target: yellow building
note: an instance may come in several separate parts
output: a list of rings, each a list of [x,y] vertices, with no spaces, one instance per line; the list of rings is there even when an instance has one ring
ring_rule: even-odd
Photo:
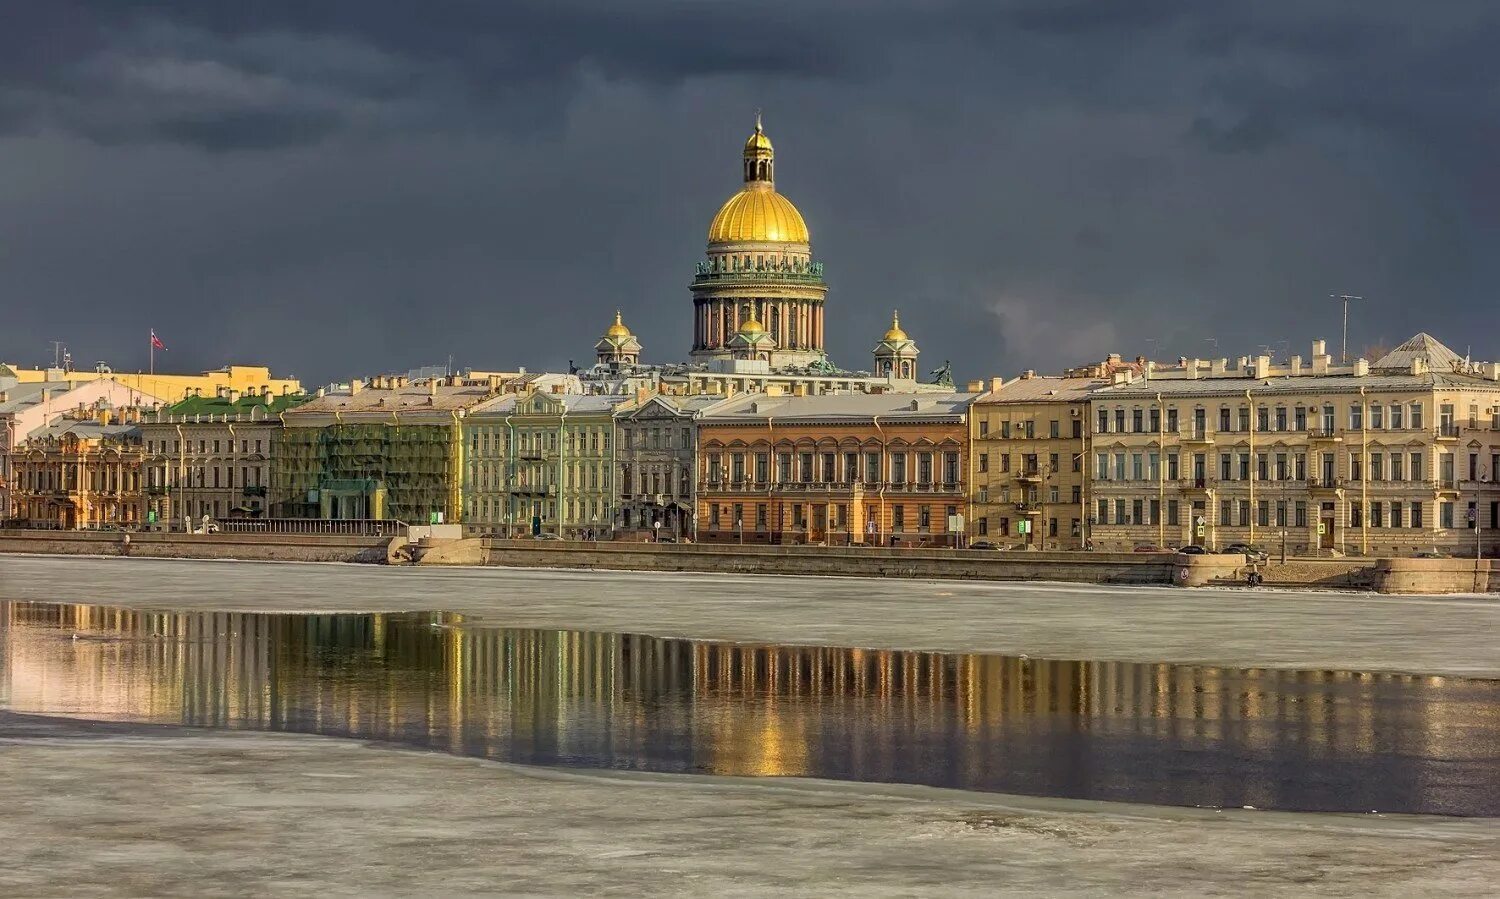
[[[72,415],[29,434],[14,452],[14,511],[27,527],[61,529],[137,528],[142,520],[141,485],[142,453],[139,409],[118,410],[102,408]]]
[[[1147,378],[1125,378],[1092,394],[1089,497],[1097,547],[1123,550],[1139,544],[1221,546],[1242,541],[1293,554],[1405,555],[1436,549],[1461,555],[1494,554],[1500,533],[1500,363],[1471,363],[1426,334],[1419,334],[1379,359],[1337,366],[1317,340],[1309,362],[1298,356],[1279,366],[1268,357],[1210,361],[1184,360],[1177,366],[1153,369]]]
[[[969,527],[970,538],[1005,545],[1022,543],[1042,549],[1080,549],[1085,542],[1085,467],[1090,393],[1110,382],[1090,376],[1068,377],[1039,376],[1029,371],[1008,383],[997,378],[969,411],[973,509]]]
[[[267,366],[230,365],[222,369],[193,374],[147,373],[126,373],[113,371],[102,363],[95,371],[80,371],[60,368],[32,369],[4,365],[20,384],[41,382],[64,383],[71,387],[102,379],[109,379],[136,390],[173,402],[192,397],[213,397],[232,390],[237,398],[241,394],[295,395],[302,392],[300,381],[294,378],[273,378]]]

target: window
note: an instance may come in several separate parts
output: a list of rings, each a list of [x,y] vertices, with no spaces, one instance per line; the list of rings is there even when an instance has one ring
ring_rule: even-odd
[[[1008,419],[1004,421],[1000,422],[1001,439],[1009,439],[1011,435],[1010,432],[1010,423]]]
[[[1256,464],[1256,478],[1262,481],[1269,480],[1269,455],[1263,452],[1257,453]]]
[[[1248,500],[1241,500],[1237,502],[1238,510],[1238,518],[1239,526],[1244,527],[1250,525],[1250,505]]]
[[[1307,506],[1305,501],[1297,500],[1294,505],[1294,526],[1301,528],[1307,527]]]
[[[1242,432],[1248,432],[1250,429],[1250,410],[1247,406],[1239,408],[1237,417],[1238,421],[1238,430]]]
[[[1219,430],[1222,432],[1227,432],[1231,430],[1231,412],[1227,407],[1219,409]]]
[[[755,455],[755,479],[757,483],[766,483],[769,479],[769,455],[764,453],[760,453]]]
[[[1287,512],[1287,502],[1283,500],[1277,500],[1275,508],[1276,520],[1276,526],[1284,528],[1288,525]]]
[[[799,480],[803,483],[811,483],[814,477],[813,464],[813,454],[809,452],[799,453]]]
[[[1049,437],[1055,439],[1060,438],[1060,421],[1054,420],[1049,423]]]
[[[1232,456],[1228,453],[1220,453],[1220,468],[1219,479],[1225,481],[1231,480],[1232,476]]]
[[[1179,477],[1179,456],[1176,452],[1167,456],[1167,479],[1176,481]]]
[[[717,485],[721,480],[721,456],[718,454],[713,454],[708,457],[708,479],[710,484]]]
[[[1288,455],[1284,452],[1277,452],[1275,458],[1275,480],[1287,480],[1289,475],[1288,460]]]
[[[1265,407],[1259,407],[1257,411],[1257,430],[1264,432],[1270,430],[1270,410]]]
[[[1221,500],[1220,507],[1219,525],[1228,527],[1232,525],[1232,502],[1229,500]]]
[[[1351,501],[1349,505],[1350,527],[1358,528],[1363,526],[1363,510],[1362,503],[1358,501]]]
[[[720,527],[721,523],[721,507],[717,504],[710,505],[710,524],[712,528],[716,529]]]
[[[1149,503],[1149,523],[1159,523],[1162,521],[1161,514],[1161,501],[1158,499],[1152,499]]]
[[[1134,480],[1142,480],[1144,476],[1143,471],[1143,457],[1141,453],[1133,453],[1131,456],[1131,478]]]
[[[989,430],[989,421],[986,419],[980,419],[978,423],[979,437],[987,437]]]
[[[1371,454],[1369,459],[1370,479],[1374,481],[1384,481],[1384,457],[1383,453],[1376,452]]]
[[[1376,501],[1371,504],[1370,513],[1370,526],[1376,528],[1380,528],[1384,526],[1383,503]]]
[[[1384,406],[1377,403],[1372,403],[1369,409],[1369,427],[1372,429],[1383,429],[1384,425]]]
[[[1124,408],[1119,408],[1115,410],[1115,431],[1124,433],[1126,429],[1125,425],[1126,415]]]
[[[1071,487],[1071,501],[1073,504],[1077,504],[1081,503],[1081,486],[1076,484]]]
[[[1390,503],[1390,519],[1389,526],[1392,528],[1402,528],[1402,518],[1403,504],[1397,500]]]
[[[1277,431],[1286,431],[1288,422],[1287,407],[1277,407],[1275,411],[1275,419],[1276,423],[1275,427]]]
[[[1115,500],[1115,515],[1116,523],[1121,524],[1130,524],[1132,522],[1128,515],[1127,501],[1122,498]]]
[[[1409,428],[1416,430],[1420,430],[1424,427],[1423,422],[1423,407],[1421,402],[1413,402],[1409,404],[1410,420]]]
[[[960,457],[958,452],[945,452],[943,458],[943,484],[948,485],[957,485],[960,480],[959,473]]]
[[[1294,412],[1294,429],[1298,431],[1307,431],[1307,411],[1305,407],[1301,406],[1296,406]]]
[[[1131,431],[1138,433],[1143,432],[1144,428],[1143,421],[1143,409],[1137,408],[1132,410],[1131,417]]]
[[[1260,526],[1269,526],[1270,522],[1270,504],[1268,500],[1259,500],[1257,506],[1257,524]]]
[[[1099,409],[1098,413],[1097,432],[1102,434],[1109,432],[1109,426],[1108,411],[1104,409]]]
[[[988,462],[988,453],[979,453],[977,463],[979,473],[987,473],[989,469]]]
[[[931,506],[924,504],[918,508],[918,527],[920,532],[925,532],[930,531],[931,525]]]
[[[1071,470],[1074,472],[1081,472],[1082,468],[1082,461],[1083,455],[1080,453],[1071,455]]]
[[[1096,460],[1095,479],[1102,481],[1109,479],[1109,457],[1107,453],[1096,453]]]
[[[1097,510],[1096,517],[1097,523],[1103,524],[1108,522],[1108,513],[1109,507],[1107,499],[1099,499],[1097,502]]]
[[[1250,454],[1247,452],[1241,452],[1238,458],[1238,474],[1240,480],[1250,480]]]
[[[1058,537],[1058,518],[1049,518],[1048,523],[1048,537]]]
[[[892,482],[897,485],[903,485],[907,483],[906,470],[907,454],[903,453],[897,453],[892,455],[891,459],[892,463]]]
[[[918,483],[922,485],[928,485],[932,483],[932,478],[933,454],[929,452],[922,452],[918,454],[918,463],[917,467]]]
[[[893,519],[893,531],[899,532],[904,530],[905,522],[905,507],[901,505],[895,505],[892,507]]]
[[[1349,426],[1350,430],[1362,430],[1364,426],[1363,423],[1363,413],[1364,409],[1362,404],[1357,403],[1350,406],[1349,415]]]
[[[1454,527],[1454,503],[1446,501],[1439,504],[1440,516],[1439,526],[1442,528],[1450,528]]]
[[[1390,420],[1390,428],[1395,429],[1403,429],[1403,417],[1404,407],[1399,404],[1392,404],[1389,406]]]
[[[1360,453],[1356,452],[1350,452],[1348,459],[1349,480],[1356,481],[1362,480],[1362,461]]]
[[[1178,500],[1172,499],[1167,501],[1167,524],[1173,526],[1179,525],[1179,521],[1180,509]]]
[[[880,472],[880,454],[872,451],[865,454],[865,481],[869,484],[877,484],[881,481]]]
[[[1390,478],[1394,481],[1401,481],[1405,479],[1404,474],[1404,470],[1405,454],[1398,452],[1393,452],[1390,456]]]
[[[1071,422],[1071,435],[1073,439],[1081,439],[1082,435],[1082,421],[1076,419]],[[1497,421],[1496,428],[1500,430],[1500,422]]]
[[[1424,503],[1421,501],[1412,501],[1410,511],[1410,527],[1414,529],[1420,529],[1424,527]]]
[[[1115,480],[1124,481],[1126,477],[1126,454],[1122,452],[1114,454]]]
[[[1003,473],[1008,473],[1011,469],[1010,455],[1008,453],[1000,455],[1000,471]]]
[[[742,483],[745,478],[745,453],[734,453],[731,457],[731,480],[735,483]],[[659,492],[658,490],[653,489],[652,493]],[[657,477],[654,473],[653,480]]]
[[[977,532],[979,536],[988,536],[988,524],[987,517],[982,517],[978,518],[977,527]]]
[[[1161,411],[1159,407],[1154,407],[1149,410],[1148,423],[1148,427],[1151,432],[1155,433],[1161,431]]]
[[[1409,476],[1412,481],[1419,481],[1424,480],[1423,454],[1419,452],[1412,452],[1409,457],[1410,462],[1409,469]]]
[[[835,481],[836,477],[836,458],[834,453],[831,452],[821,453],[820,459],[821,465],[821,480],[825,483],[831,483]]]

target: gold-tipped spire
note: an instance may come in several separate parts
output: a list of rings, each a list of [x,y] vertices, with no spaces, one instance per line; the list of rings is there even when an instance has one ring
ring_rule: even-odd
[[[617,310],[615,316],[614,322],[608,329],[605,336],[608,338],[627,338],[633,336],[631,331],[627,327],[623,325],[621,313]]]
[[[891,327],[885,334],[883,339],[890,342],[899,341],[903,341],[909,339],[907,334],[901,327],[899,321],[899,310],[893,310],[893,315]]]

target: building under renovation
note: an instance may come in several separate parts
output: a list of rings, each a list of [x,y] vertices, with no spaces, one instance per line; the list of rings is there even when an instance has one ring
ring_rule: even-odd
[[[295,518],[400,520],[408,523],[459,522],[462,505],[462,419],[470,407],[492,396],[502,387],[494,381],[447,377],[417,381],[394,377],[374,379],[369,385],[355,380],[344,390],[326,393],[281,415],[284,426],[275,446],[272,482],[273,516]]]

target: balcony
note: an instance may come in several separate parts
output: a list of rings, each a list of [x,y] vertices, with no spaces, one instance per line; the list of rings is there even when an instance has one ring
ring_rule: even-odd
[[[1461,427],[1456,423],[1450,422],[1440,423],[1436,431],[1436,437],[1441,441],[1455,440],[1460,437]]]
[[[1214,435],[1207,427],[1188,427],[1183,429],[1180,436],[1181,442],[1185,443],[1210,444],[1214,443]]]
[[[1043,481],[1045,476],[1042,472],[1036,469],[1028,469],[1016,473],[1015,479],[1023,483],[1039,483]]]
[[[1344,479],[1335,477],[1336,478],[1309,478],[1307,481],[1307,486],[1309,490],[1335,490],[1345,486]]]
[[[1335,427],[1325,426],[1315,426],[1308,429],[1307,436],[1310,441],[1325,441],[1342,442],[1343,438],[1341,433]]]
[[[242,495],[246,497],[263,497],[267,496],[267,487],[263,485],[246,486],[242,490]]]

